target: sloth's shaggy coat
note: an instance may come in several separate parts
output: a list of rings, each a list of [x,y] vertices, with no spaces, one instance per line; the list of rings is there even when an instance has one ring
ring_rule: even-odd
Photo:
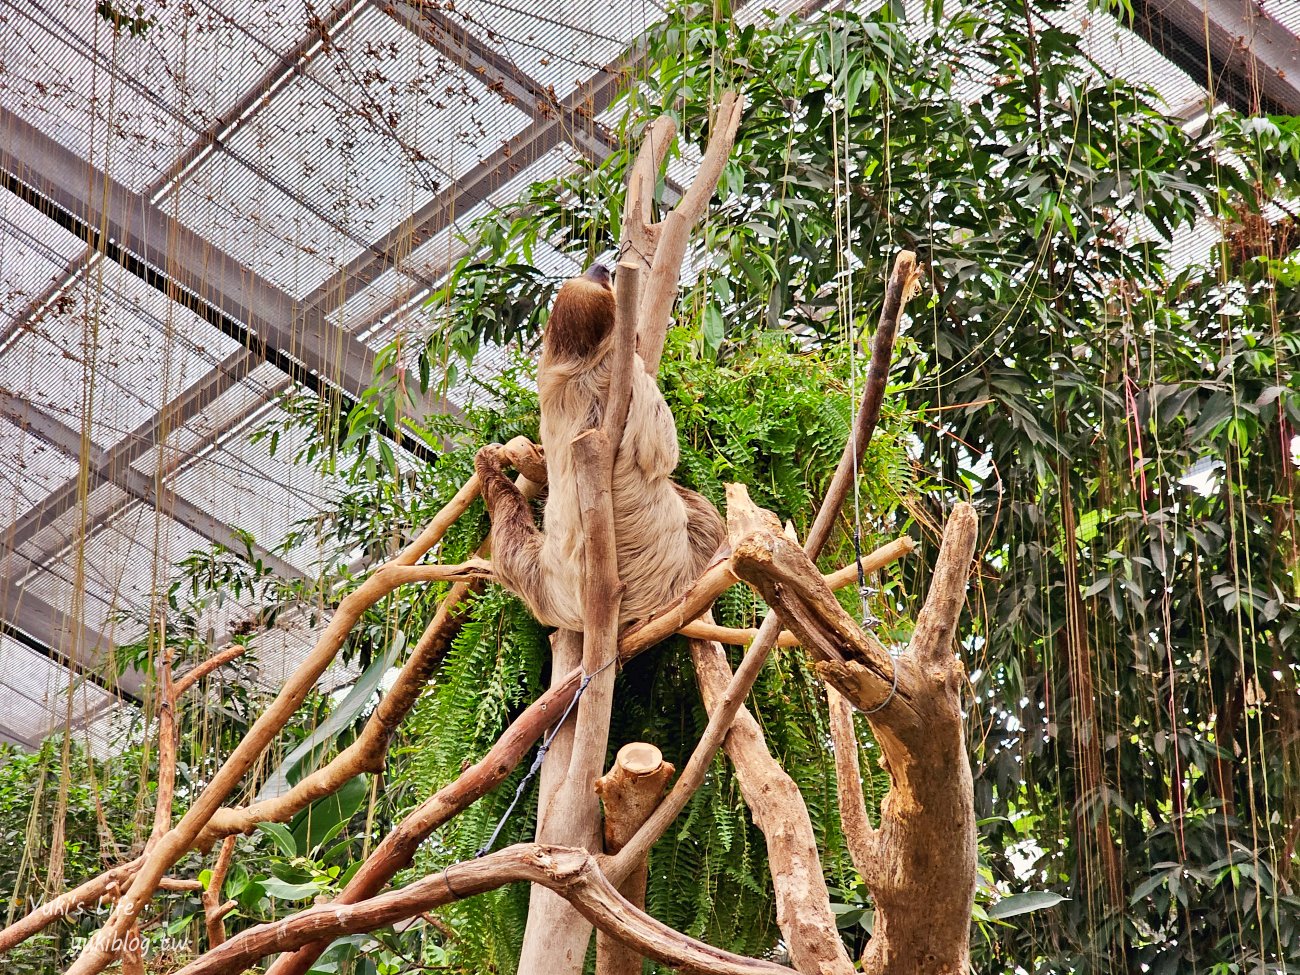
[[[493,566],[497,579],[524,599],[540,623],[581,631],[583,612],[584,542],[576,486],[577,474],[571,441],[585,430],[600,425],[612,367],[615,299],[606,270],[598,267],[565,283],[557,294],[543,338],[543,352],[538,373],[542,444],[546,459],[549,486],[541,532],[537,529],[527,502],[502,472],[496,450],[481,450],[476,465],[492,521]],[[706,565],[726,535],[720,517],[706,499],[673,483],[671,477],[680,457],[674,419],[658,387],[637,356],[633,371],[633,386],[625,430],[616,455],[611,486],[619,580],[625,585],[619,622],[643,618],[684,591]]]

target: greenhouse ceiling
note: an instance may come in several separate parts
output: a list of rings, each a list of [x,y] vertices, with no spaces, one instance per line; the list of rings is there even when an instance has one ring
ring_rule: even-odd
[[[653,0],[461,0],[453,5],[405,0],[210,0],[158,5],[139,31],[116,29],[86,0],[0,0],[0,448],[5,478],[0,590],[0,739],[31,748],[55,727],[86,727],[143,689],[138,673],[107,679],[114,647],[141,638],[152,597],[187,552],[217,543],[239,550],[246,532],[261,543],[253,551],[284,578],[309,576],[319,554],[306,545],[281,556],[266,551],[293,523],[325,505],[332,486],[250,435],[281,409],[277,396],[294,382],[320,396],[357,397],[370,382],[375,351],[394,335],[427,329],[423,300],[469,246],[459,233],[478,215],[512,202],[527,183],[616,150],[605,110],[639,64],[638,37],[665,12]],[[1212,101],[1300,114],[1300,3],[1288,0],[1135,0],[1133,30],[1080,4],[1071,26],[1085,31],[1099,66],[1156,86],[1170,111],[1193,118]],[[259,645],[263,681],[276,685],[312,643],[310,626],[288,623]],[[822,3],[747,4],[738,16],[818,16]],[[206,623],[215,641],[241,620],[235,601]]]

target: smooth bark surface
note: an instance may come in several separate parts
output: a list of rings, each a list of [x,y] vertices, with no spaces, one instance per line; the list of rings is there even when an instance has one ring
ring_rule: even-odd
[[[664,761],[658,748],[643,742],[634,742],[621,747],[609,772],[597,780],[596,787],[604,808],[604,848],[607,853],[617,853],[644,822],[658,803],[675,770],[672,764]],[[599,931],[597,938],[596,975],[641,975],[642,957],[635,949],[611,935]],[[644,909],[648,863],[644,862],[633,866],[625,881],[617,885],[618,892],[638,909]]]
[[[742,795],[765,839],[776,900],[777,921],[796,971],[820,975],[850,975],[854,970],[838,931],[827,888],[812,823],[798,787],[771,754],[756,720],[747,708],[740,707],[724,742],[725,752],[733,764]],[[692,640],[688,641],[706,711],[715,711],[733,676],[722,648],[715,643]]]
[[[841,609],[810,560],[784,537],[770,536],[735,556],[736,572],[756,586],[813,656],[816,672],[868,715],[892,783],[882,805],[880,827],[867,835],[855,858],[877,906],[874,930],[863,960],[863,970],[878,975],[966,975],[969,969],[969,931],[975,886],[976,846],[972,777],[966,752],[960,696],[967,677],[952,648],[975,546],[978,522],[972,507],[962,504],[950,516],[930,590],[907,652],[894,660]]]
[[[629,904],[601,872],[595,857],[590,852],[535,844],[520,844],[452,868],[375,898],[360,906],[332,904],[314,907],[289,918],[251,928],[181,969],[176,975],[230,975],[241,972],[265,955],[319,940],[375,930],[448,903],[522,880],[544,885],[573,902],[588,921],[616,935],[649,957],[671,968],[697,975],[792,975],[791,969],[761,960],[749,959],[712,947],[666,927]]]

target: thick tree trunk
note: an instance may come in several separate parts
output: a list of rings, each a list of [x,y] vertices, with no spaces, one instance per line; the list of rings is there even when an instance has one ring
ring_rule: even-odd
[[[591,924],[560,895],[541,885],[531,887],[527,922],[519,966],[519,975],[561,975],[581,973],[592,930]],[[598,819],[594,791],[591,797],[592,810],[555,807],[555,801],[567,776],[573,752],[575,723],[572,718],[558,728],[543,764],[539,779],[537,843],[561,843],[586,849],[599,849]],[[563,682],[582,663],[582,634],[574,631],[557,631],[552,638],[552,685]]]
[[[863,971],[880,975],[965,975],[969,969],[969,934],[977,860],[972,778],[965,746],[960,697],[966,679],[963,667],[952,648],[975,544],[977,520],[970,505],[958,505],[949,521],[928,597],[907,652],[895,660],[843,610],[803,550],[779,534],[757,536],[736,547],[736,573],[756,587],[808,650],[819,675],[866,714],[880,745],[892,786],[882,805],[880,828],[869,832],[859,848],[860,867],[877,907],[874,931],[863,960]]]

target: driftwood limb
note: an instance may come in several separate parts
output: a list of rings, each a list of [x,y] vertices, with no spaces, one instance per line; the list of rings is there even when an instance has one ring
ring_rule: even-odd
[[[576,845],[599,853],[599,809],[594,787],[605,759],[616,674],[617,636],[621,589],[617,572],[611,486],[614,445],[608,422],[603,428],[590,429],[573,440],[579,507],[584,539],[584,630],[582,638],[582,672],[589,683],[577,706],[570,759],[564,779],[546,807],[545,822],[538,831],[539,840]],[[567,900],[534,890],[519,966],[520,975],[559,975],[581,973],[592,928]],[[606,406],[618,410],[612,382]],[[621,439],[621,425],[613,432]],[[630,344],[626,349],[630,366]]]
[[[602,873],[595,856],[588,851],[534,844],[520,844],[472,861],[457,864],[447,870],[355,906],[332,904],[317,906],[290,917],[250,928],[183,968],[176,975],[228,975],[242,971],[263,956],[316,941],[375,930],[451,902],[521,880],[544,885],[570,900],[591,923],[627,942],[643,954],[671,968],[699,975],[793,975],[791,969],[770,962],[745,958],[701,943],[654,920],[626,901]]]
[[[552,636],[552,682],[546,697],[553,696],[553,701],[540,708],[543,720],[532,739],[507,755],[498,742],[488,753],[502,752],[500,761],[512,761],[502,777],[510,772],[545,729],[564,713],[581,683],[583,634],[575,631],[559,630]],[[537,822],[534,833],[538,842],[549,843],[571,831],[571,820],[566,816],[554,817],[555,801],[567,778],[574,749],[576,721],[566,721],[556,729],[539,777]],[[555,917],[566,918],[577,927],[570,932],[576,942],[580,934],[584,946],[589,939],[589,926],[580,917],[575,919],[567,902],[547,888],[535,886],[530,891],[528,919],[521,951],[521,970],[535,958],[544,958]],[[580,842],[583,848],[590,848],[599,842],[597,826],[593,818]],[[528,718],[533,726],[538,726],[537,716],[529,714],[538,702],[534,703],[515,724]],[[407,825],[404,821],[393,834],[406,830]]]
[[[853,965],[839,936],[809,813],[796,784],[769,752],[759,725],[751,713],[741,706],[723,744],[754,820],[766,838],[770,870],[776,897],[777,921],[797,971],[827,975],[853,973]],[[689,646],[706,709],[712,713],[732,684],[732,673],[720,645],[691,639]]]
[[[580,666],[554,678],[551,687],[517,718],[479,761],[407,815],[378,845],[333,903],[340,906],[358,904],[379,894],[396,873],[410,864],[420,844],[434,831],[506,779],[547,729],[555,723],[572,701],[582,678]],[[281,956],[266,975],[288,975],[306,972],[328,945],[328,939],[304,944],[294,954]],[[571,631],[559,631],[554,642],[560,648],[557,660],[570,653],[575,661],[580,660],[580,635]],[[567,770],[567,763],[553,767],[552,775],[557,785]],[[558,734],[552,744],[552,755],[561,739]],[[566,722],[563,729],[572,729],[572,723]]]
[[[144,964],[143,938],[139,929],[138,923],[133,923],[118,949],[122,975],[146,975]]]
[[[894,687],[895,664],[879,641],[861,627],[841,606],[804,550],[781,535],[753,534],[740,543],[733,555],[734,572],[758,591],[813,658],[819,675],[852,701],[861,711],[872,711],[888,702],[893,706],[907,705],[911,698],[911,688],[901,683]]]
[[[734,92],[726,92],[720,99],[712,123],[709,140],[698,172],[678,204],[654,230],[654,259],[641,298],[638,314],[639,348],[647,372],[652,376],[657,373],[672,311],[677,296],[682,264],[693,228],[704,215],[732,148],[744,108],[744,98]]]
[[[877,908],[875,932],[864,957],[864,969],[884,975],[901,975],[923,969],[938,975],[965,975],[970,966],[968,941],[977,863],[972,774],[966,750],[960,698],[966,679],[964,668],[952,649],[976,542],[978,521],[971,505],[957,505],[948,520],[930,588],[907,654],[916,665],[917,687],[912,695],[923,720],[913,724],[901,710],[888,707],[868,718],[879,740],[892,785],[882,805],[877,876],[870,885]],[[923,915],[914,910],[917,903],[928,905]]]
[[[627,261],[634,261],[642,271],[649,272],[657,249],[659,225],[651,219],[658,176],[677,131],[676,124],[670,117],[664,116],[651,121],[644,131],[640,150],[629,175],[621,237],[620,259]]]
[[[174,680],[173,687],[173,698],[178,699],[199,681],[227,663],[244,654],[248,648],[247,644],[233,643],[227,645]]]
[[[715,688],[715,707],[711,710],[709,723],[680,778],[661,805],[632,840],[611,862],[606,871],[617,880],[626,874],[632,864],[645,857],[650,847],[675,819],[699,785],[780,634],[780,623],[775,612],[769,612],[742,662],[724,688]],[[864,393],[850,438],[804,547],[809,560],[817,557],[829,537],[833,524],[856,476],[857,468],[878,423],[899,315],[904,301],[913,293],[918,275],[914,254],[902,252],[897,259],[889,281],[875,338]],[[786,915],[790,928],[781,928],[793,950],[795,941],[801,942],[800,950],[813,955],[820,950],[809,940],[810,932],[799,928],[799,917]],[[736,515],[761,526],[767,519],[748,511]],[[802,808],[802,800],[796,792],[790,799]],[[822,904],[819,898],[815,912],[820,917]],[[825,913],[829,913],[828,894],[825,900]]]
[[[546,800],[544,819],[535,832],[539,841],[576,846],[599,852],[599,808],[594,789],[605,760],[614,693],[622,587],[618,574],[612,488],[614,462],[622,441],[631,400],[636,349],[636,313],[639,291],[639,264],[627,261],[620,263],[615,281],[617,292],[611,371],[599,427],[588,429],[572,441],[578,505],[584,540],[582,670],[589,684],[579,702],[573,727],[566,774]],[[577,975],[581,972],[590,939],[591,927],[566,900],[534,887],[519,963],[520,975]],[[552,751],[545,762],[560,769],[563,756]]]
[[[854,724],[852,704],[832,686],[827,685],[826,690],[828,702],[830,731],[834,750],[838,805],[842,828],[850,857],[858,873],[866,879],[875,866],[877,837],[868,817],[864,796],[860,765],[860,748]]]
[[[902,303],[913,292],[918,275],[914,254],[902,251],[896,260],[887,288],[878,328],[872,344],[872,354],[863,396],[850,437],[804,547],[810,559],[816,559],[827,539],[856,475],[857,468],[878,423]],[[672,791],[639,833],[618,856],[608,871],[617,878],[632,863],[644,857],[655,840],[666,830],[701,783],[733,719],[780,635],[780,624],[775,612],[768,613],[726,691],[722,694],[701,739]]]
[[[42,904],[28,914],[0,931],[0,955],[37,934],[54,921],[94,908],[120,891],[121,887],[128,883],[144,862],[144,856],[112,868],[84,882],[78,886]]]
[[[583,667],[590,684],[578,708],[568,773],[553,797],[539,796],[544,805],[537,838],[587,847],[599,815],[592,787],[604,763],[615,674],[613,668],[620,596],[615,552],[611,486],[614,458],[621,444],[631,395],[634,354],[638,346],[651,376],[657,370],[689,234],[712,196],[740,117],[736,106],[734,117],[720,110],[710,147],[710,161],[721,153],[722,161],[707,164],[662,228],[648,222],[657,174],[673,131],[672,123],[652,122],[629,179],[617,289],[614,362],[602,412],[602,428],[586,431],[573,441],[578,475],[577,486],[584,530],[584,638]],[[521,975],[565,975],[580,972],[589,934],[568,905],[538,891],[531,904],[520,961]],[[641,269],[648,268],[647,294],[641,294]],[[737,96],[727,95],[723,102],[735,108]],[[558,763],[560,757],[552,752],[546,763]],[[614,616],[605,618],[611,604]]]
[[[842,609],[806,555],[782,536],[750,536],[733,557],[737,573],[758,589],[813,656],[815,670],[830,685],[865,712],[880,745],[891,782],[877,830],[858,828],[864,841],[854,853],[855,864],[871,889],[877,910],[874,932],[864,959],[864,970],[877,975],[901,975],[923,971],[937,975],[962,975],[970,969],[968,935],[975,884],[976,848],[972,779],[965,747],[960,697],[966,674],[952,647],[976,542],[977,518],[971,505],[957,505],[950,516],[928,595],[907,652],[895,660]],[[842,800],[848,777],[836,759]],[[858,761],[854,742],[850,761]]]
[[[411,651],[396,680],[370,716],[361,734],[334,759],[300,779],[287,793],[243,807],[218,809],[211,817],[194,844],[201,849],[209,848],[219,837],[252,831],[259,822],[285,822],[319,798],[332,794],[358,774],[377,773],[385,767],[389,740],[422,692],[425,685],[463,625],[471,597],[480,593],[491,574],[486,541],[472,558],[457,566],[385,566],[376,571],[388,583],[398,585],[408,582],[457,581],[438,606],[434,616]],[[523,437],[523,444],[511,441],[512,458],[541,457]],[[524,497],[534,497],[540,490],[539,484],[523,475],[516,483]],[[468,508],[465,498],[470,482],[477,486],[477,479],[473,477],[443,511]]]
[[[643,823],[658,803],[675,770],[674,766],[664,760],[659,749],[649,743],[633,742],[620,748],[610,771],[597,780],[596,788],[604,807],[604,847],[607,854],[617,853]],[[640,975],[642,968],[641,955],[619,939],[601,932],[597,936],[596,975]],[[644,909],[648,864],[643,862],[634,867],[626,879],[617,886],[619,893],[638,909]]]
[[[386,836],[338,897],[336,904],[355,904],[379,894],[396,873],[410,864],[419,845],[434,831],[506,779],[542,735],[568,707],[582,679],[581,656],[581,635],[571,631],[557,631],[552,640],[555,672],[550,688],[526,709],[478,762],[415,809]],[[566,721],[553,738],[550,753],[562,760],[543,764],[539,788],[540,830],[547,829],[546,809],[568,770],[574,724]],[[675,631],[666,622],[658,626],[643,625],[626,630],[619,642],[619,660],[624,664]],[[266,975],[303,975],[328,944],[318,942],[278,959]],[[910,539],[899,539],[863,558],[873,572],[912,551]],[[723,589],[734,583],[734,576],[714,571],[717,565],[704,573]],[[680,610],[680,599],[651,619],[672,621]],[[856,580],[856,567],[851,574],[846,568],[827,577],[846,585]],[[706,608],[716,595],[703,604]]]
[[[179,739],[175,710],[177,696],[172,679],[172,653],[171,648],[164,639],[159,655],[158,668],[158,775],[153,825],[145,849],[147,853],[170,827],[172,817]],[[137,949],[139,941],[139,929],[133,929]],[[123,951],[123,966],[128,966],[127,950]],[[135,958],[129,963],[144,966],[141,959]]]

